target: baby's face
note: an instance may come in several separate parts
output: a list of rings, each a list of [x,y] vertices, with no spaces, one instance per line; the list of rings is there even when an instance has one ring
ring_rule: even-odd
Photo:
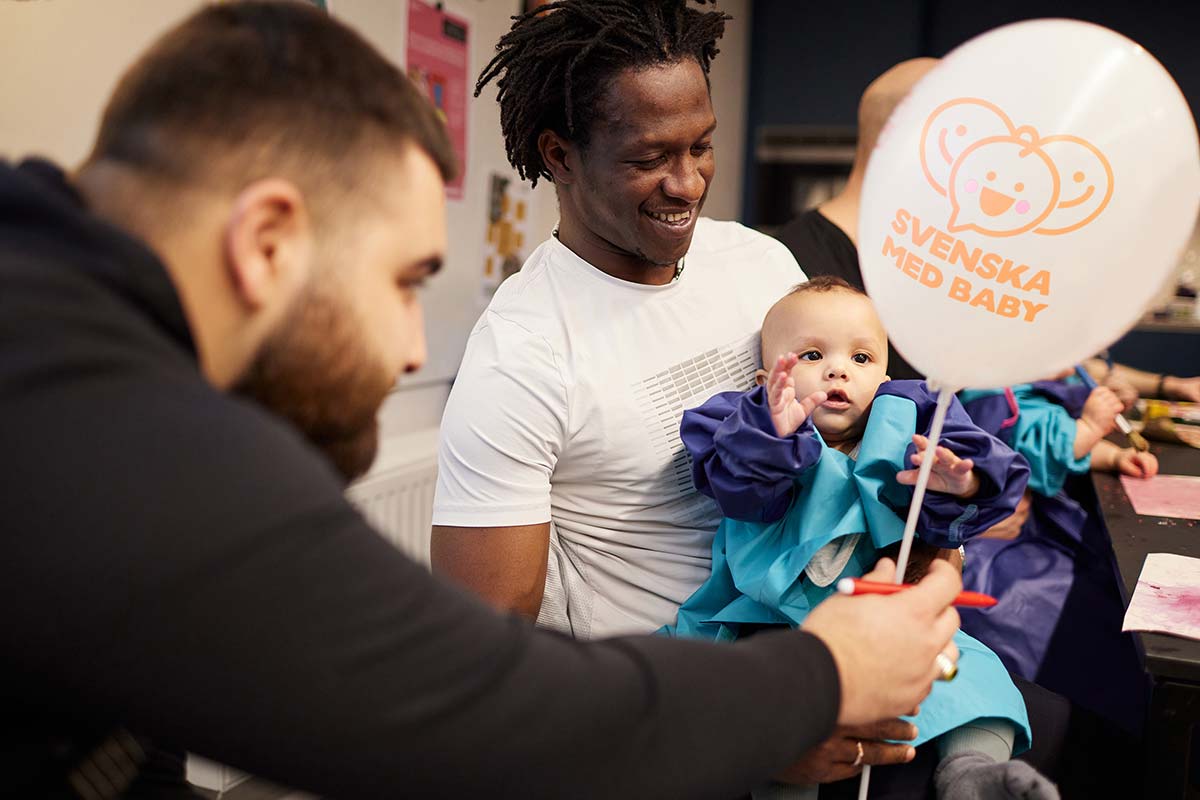
[[[763,331],[765,365],[769,368],[782,353],[794,352],[800,360],[792,372],[798,401],[817,391],[825,391],[829,398],[812,412],[814,424],[829,445],[861,438],[870,406],[878,386],[887,380],[887,337],[868,297],[836,288],[825,292],[804,292],[784,298],[769,312]]]

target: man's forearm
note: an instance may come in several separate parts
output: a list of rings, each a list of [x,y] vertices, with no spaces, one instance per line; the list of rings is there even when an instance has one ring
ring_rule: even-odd
[[[837,669],[825,645],[807,634],[764,635],[740,645],[694,643],[654,637],[598,643],[579,643],[498,614],[404,558],[347,509],[252,535],[213,537],[216,541],[175,540],[147,550],[176,581],[152,603],[141,602],[137,579],[84,608],[56,582],[18,581],[0,594],[19,591],[33,610],[14,631],[27,649],[0,648],[0,654],[19,671],[38,676],[30,691],[49,708],[94,708],[149,736],[297,788],[338,797],[489,797],[493,798],[726,797],[742,794],[829,735],[838,715]],[[102,557],[89,555],[71,577],[79,579]],[[94,635],[98,620],[109,635]]]

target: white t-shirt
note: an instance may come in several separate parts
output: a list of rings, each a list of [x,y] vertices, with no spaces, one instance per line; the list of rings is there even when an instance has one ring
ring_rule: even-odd
[[[517,274],[503,284],[473,330],[442,421],[434,525],[494,527],[552,523],[547,582],[539,623],[584,638],[647,632],[674,621],[678,607],[710,573],[712,538],[721,516],[713,501],[695,491],[678,429],[684,409],[697,406],[719,391],[749,389],[759,362],[758,331],[768,308],[805,277],[785,245],[740,224],[699,219],[680,279],[659,287],[618,280],[590,265],[553,237],[540,245]]]

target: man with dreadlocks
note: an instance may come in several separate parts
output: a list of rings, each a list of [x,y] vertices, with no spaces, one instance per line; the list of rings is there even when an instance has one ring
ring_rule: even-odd
[[[707,76],[728,16],[681,0],[560,0],[518,17],[477,82],[476,93],[496,81],[507,154],[522,179],[553,181],[560,206],[559,228],[499,290],[472,335],[443,420],[432,550],[434,569],[457,579],[501,607],[583,639],[655,630],[674,619],[678,607],[709,574],[711,538],[721,518],[718,507],[694,489],[678,430],[682,412],[721,391],[747,389],[755,380],[758,328],[767,309],[805,276],[785,246],[740,224],[699,218],[715,169],[712,141],[716,127]],[[911,727],[897,719],[841,732],[798,777],[829,779],[853,775],[862,763],[900,763],[911,757],[910,746],[883,741],[911,738]]]
[[[445,416],[435,521],[436,566],[455,575],[473,568],[462,559],[487,550],[491,599],[584,639],[654,628],[672,619],[676,607],[708,572],[707,542],[720,517],[713,504],[693,490],[677,429],[681,410],[719,390],[744,387],[754,378],[757,325],[769,305],[805,276],[783,245],[738,224],[699,219],[714,172],[713,137],[716,126],[706,77],[727,17],[722,12],[693,10],[686,1],[566,0],[520,17],[481,76],[476,90],[497,79],[507,155],[523,179],[553,181],[561,209],[556,235],[537,248],[518,275],[503,285],[474,331]],[[550,580],[543,597],[548,549]]]

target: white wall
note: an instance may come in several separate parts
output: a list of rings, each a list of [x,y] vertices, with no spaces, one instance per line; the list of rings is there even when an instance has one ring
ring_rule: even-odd
[[[42,154],[68,167],[78,164],[90,149],[103,106],[121,73],[158,35],[201,5],[199,0],[35,0],[0,2],[0,157],[14,159],[30,154]],[[475,292],[482,267],[487,179],[492,171],[514,174],[506,163],[493,84],[479,99],[469,101],[468,170],[464,199],[448,206],[450,237],[445,274],[434,281],[425,298],[430,336],[430,370],[404,379],[386,403],[381,415],[386,451],[388,439],[437,425],[468,333],[480,311]],[[712,70],[712,92],[720,127],[715,140],[718,170],[705,213],[719,219],[739,219],[746,103],[751,0],[723,0],[722,8],[733,15]],[[403,64],[407,0],[329,0],[334,16],[355,28],[387,56]],[[487,62],[521,0],[450,0],[445,7],[470,20],[470,72],[472,79]],[[552,186],[542,181],[534,192],[530,236],[534,242],[546,237],[558,219]]]
[[[32,0],[31,2],[0,2],[0,156],[10,158],[36,153],[73,166],[88,154],[104,104],[122,70],[160,33],[198,6],[197,0],[123,0],[104,2],[85,0]]]
[[[121,74],[155,38],[202,4],[198,0],[30,0],[23,2],[0,2],[0,157],[14,159],[37,153],[72,168],[89,153],[104,105]],[[485,190],[490,172],[512,173],[505,158],[494,95],[469,102],[467,196],[448,206],[448,223],[451,233],[444,276],[433,282],[425,297],[430,333],[430,370],[405,379],[387,402],[381,416],[385,437],[437,425],[467,335],[479,311],[474,292],[482,268],[485,225]],[[407,0],[330,0],[333,15],[356,29],[385,55],[401,65],[405,59]],[[453,0],[445,4],[447,10],[467,18],[471,24],[470,75],[474,77],[490,57],[497,39],[509,27],[509,18],[519,9],[520,0]],[[547,237],[557,217],[552,187],[540,185],[535,193],[532,238]]]

